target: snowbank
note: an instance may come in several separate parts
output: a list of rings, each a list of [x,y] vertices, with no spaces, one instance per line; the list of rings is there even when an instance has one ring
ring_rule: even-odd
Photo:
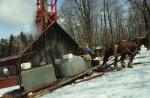
[[[41,97],[42,98],[149,98],[150,94],[149,91],[150,93],[150,65],[149,67],[150,61],[150,51],[146,51],[145,47],[144,49],[143,47],[140,55],[139,53],[134,60],[133,62],[138,64],[133,66],[135,67],[131,69],[130,68],[126,68],[121,71],[114,72],[110,72],[106,74],[102,77],[97,78],[92,80],[77,84],[69,85],[65,87],[58,89],[52,92]]]
[[[12,87],[0,89],[0,97],[2,97],[2,95],[8,92],[19,88],[19,86],[14,86]]]

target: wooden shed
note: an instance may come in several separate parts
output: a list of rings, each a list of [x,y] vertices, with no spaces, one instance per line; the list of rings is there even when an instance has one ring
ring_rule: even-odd
[[[34,65],[51,64],[54,64],[55,59],[61,58],[63,54],[71,53],[75,54],[78,47],[79,47],[77,43],[60,27],[57,22],[54,22],[49,28],[45,30],[45,32],[40,34],[34,42],[30,45],[22,52],[21,61],[22,62],[31,62],[33,66]]]
[[[63,54],[71,53],[76,54],[76,51],[79,46],[78,45],[63,29],[59,26],[57,22],[53,22],[45,31],[38,36],[37,37],[34,41],[17,56],[9,57],[4,59],[0,59],[0,69],[4,69],[5,67],[9,69],[11,69],[7,71],[11,71],[12,66],[14,71],[15,69],[16,73],[12,75],[10,75],[6,77],[1,76],[0,79],[0,88],[12,86],[17,85],[19,85],[21,80],[19,79],[21,72],[20,74],[21,63],[30,62],[31,62],[33,68],[34,67],[35,67],[47,64],[54,64],[55,59],[57,58],[61,58]],[[10,84],[6,84],[9,82],[7,81],[11,81]],[[7,85],[4,85],[5,84]]]

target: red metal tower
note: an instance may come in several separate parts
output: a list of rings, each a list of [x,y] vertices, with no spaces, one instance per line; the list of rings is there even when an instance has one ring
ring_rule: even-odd
[[[50,26],[53,21],[57,21],[58,17],[59,18],[57,10],[57,0],[37,0],[37,9],[38,7],[37,12],[36,21],[39,26],[41,32],[45,32],[43,31]]]

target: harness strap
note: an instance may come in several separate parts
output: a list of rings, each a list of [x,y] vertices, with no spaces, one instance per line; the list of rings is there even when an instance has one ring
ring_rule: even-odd
[[[137,46],[135,51],[133,52],[131,52],[129,48],[126,48],[126,50],[130,53],[132,54],[130,55],[133,55],[137,53],[138,51],[138,46]]]

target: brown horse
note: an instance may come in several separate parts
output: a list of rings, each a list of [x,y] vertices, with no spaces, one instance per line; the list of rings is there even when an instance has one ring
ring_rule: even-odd
[[[127,54],[129,58],[128,67],[132,68],[133,66],[132,67],[132,62],[137,53],[141,50],[141,46],[144,45],[147,49],[149,45],[149,40],[147,38],[143,37],[137,37],[137,38],[124,42],[123,42],[121,46],[122,46],[121,61],[122,66],[125,67],[124,62],[125,57],[126,59]]]
[[[124,63],[124,59],[126,58],[127,55],[129,58],[128,67],[132,68],[133,66],[132,67],[132,62],[134,58],[138,52],[139,48],[137,43],[131,40],[126,40],[128,41],[123,41],[120,43],[119,44],[118,50],[121,56],[121,63],[123,67],[125,67]],[[117,60],[117,57],[116,58]]]
[[[103,65],[105,65],[108,60],[110,56],[114,56],[115,58],[115,67],[117,67],[118,56],[120,55],[121,56],[121,60],[120,58],[122,66],[125,67],[124,62],[124,58],[125,60],[127,55],[129,58],[128,67],[132,68],[133,66],[132,67],[132,62],[135,56],[138,52],[140,49],[141,45],[145,45],[143,46],[148,47],[149,43],[150,42],[146,39],[148,38],[141,37],[137,37],[139,38],[136,38],[132,40],[122,40],[116,43],[112,44],[107,48],[106,48],[103,61]]]

